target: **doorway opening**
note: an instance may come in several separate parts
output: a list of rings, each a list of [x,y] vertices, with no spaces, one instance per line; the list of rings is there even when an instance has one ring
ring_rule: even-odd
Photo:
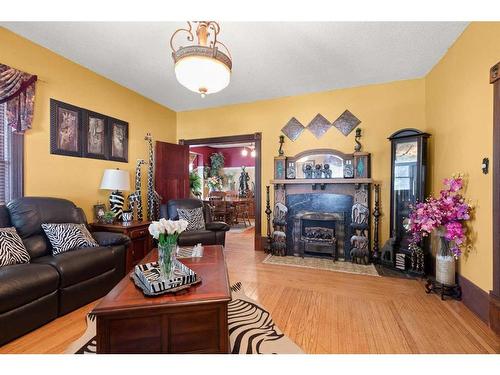
[[[189,146],[189,170],[191,194],[208,203],[212,209],[212,213],[214,220],[227,222],[230,226],[229,235],[244,233],[248,235],[253,232],[255,250],[262,250],[261,221],[261,133],[252,134],[198,139],[180,140],[180,144]]]

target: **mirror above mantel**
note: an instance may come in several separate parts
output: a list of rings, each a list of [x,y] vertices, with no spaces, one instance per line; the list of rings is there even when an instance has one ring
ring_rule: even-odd
[[[269,182],[273,185],[290,185],[313,184],[323,184],[321,185],[330,184],[370,184],[374,182],[372,178],[352,178],[348,179],[344,178],[320,179],[307,179],[274,179]]]
[[[370,174],[370,154],[363,152],[356,152],[351,154],[347,154],[334,149],[311,149],[290,157],[282,156],[275,157],[274,170],[274,180],[270,183],[277,184],[298,184],[303,183],[310,184],[353,183],[371,183]]]

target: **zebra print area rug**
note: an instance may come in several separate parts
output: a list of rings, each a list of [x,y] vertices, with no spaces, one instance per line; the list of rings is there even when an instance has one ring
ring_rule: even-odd
[[[241,283],[239,282],[231,286],[232,292],[232,300],[228,305],[228,325],[230,340],[232,354],[303,354],[303,351],[293,341],[283,334],[279,328],[275,325],[269,312],[267,311],[255,301],[246,296]],[[97,345],[95,316],[92,314],[87,314],[87,328],[86,332],[66,349],[65,353],[70,354],[95,354]]]

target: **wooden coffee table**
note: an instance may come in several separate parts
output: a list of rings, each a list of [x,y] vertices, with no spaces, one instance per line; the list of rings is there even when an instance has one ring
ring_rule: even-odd
[[[231,298],[230,286],[222,246],[204,246],[202,257],[179,259],[187,266],[194,270],[202,279],[201,283],[175,294],[166,294],[154,297],[146,297],[135,285],[128,275],[115,286],[92,311],[97,317],[97,353],[228,353],[230,349],[228,332],[227,305]],[[157,250],[153,249],[140,263],[157,261]]]

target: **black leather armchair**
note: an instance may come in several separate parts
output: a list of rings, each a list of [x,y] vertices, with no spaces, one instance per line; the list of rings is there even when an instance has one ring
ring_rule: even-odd
[[[22,239],[31,257],[30,263],[0,267],[0,345],[20,336],[54,319],[103,296],[125,275],[125,266],[126,252],[130,239],[120,234],[108,233],[92,233],[100,247],[77,249],[55,256],[51,252],[51,246],[41,227],[42,223],[87,223],[83,211],[68,200],[54,198],[34,197],[26,197],[12,201],[6,206],[0,206],[0,227],[15,227]]]
[[[171,200],[166,204],[160,206],[160,217],[168,219],[175,220],[179,220],[177,209],[182,208],[186,209],[203,208],[205,223],[205,230],[187,231],[180,234],[178,242],[180,246],[193,246],[199,243],[203,245],[225,245],[225,234],[230,228],[228,224],[218,221],[213,221],[210,212],[210,208],[202,201],[198,199],[181,199]]]

